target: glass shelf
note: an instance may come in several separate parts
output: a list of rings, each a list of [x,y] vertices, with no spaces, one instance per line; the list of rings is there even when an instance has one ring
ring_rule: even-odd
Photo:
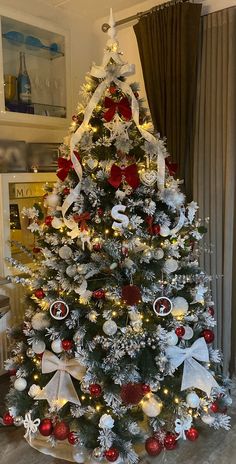
[[[62,57],[64,57],[64,53],[59,51],[55,51],[45,46],[28,45],[24,43],[18,42],[20,41],[10,39],[5,37],[3,33],[2,37],[3,41],[3,47],[4,49],[8,49],[10,51],[16,51],[16,50],[25,52],[25,54],[35,56],[42,59],[53,60]]]
[[[31,104],[21,103],[17,101],[13,101],[11,102],[6,102],[6,110],[12,112],[24,113],[31,114],[36,114],[40,115],[58,117],[65,118],[66,116],[66,107],[61,105],[54,105],[45,103],[33,102]]]

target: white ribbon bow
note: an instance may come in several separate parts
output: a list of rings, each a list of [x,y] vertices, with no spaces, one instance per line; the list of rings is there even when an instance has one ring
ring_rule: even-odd
[[[185,348],[185,349],[175,346],[171,346],[166,349],[166,354],[169,360],[171,368],[174,370],[177,369],[184,361],[183,379],[182,377],[181,391],[192,387],[197,388],[205,392],[209,398],[212,388],[218,387],[217,383],[210,372],[197,361],[205,362],[205,363],[209,362],[209,354],[208,350],[207,345],[203,337],[196,340],[190,348]]]
[[[181,419],[177,418],[175,421],[175,431],[178,435],[178,436],[177,440],[181,438],[183,438],[185,441],[186,439],[185,431],[189,430],[191,426],[192,422],[192,415],[191,417],[190,415],[185,418]]]
[[[37,400],[46,399],[51,406],[56,406],[58,410],[68,401],[79,405],[81,404],[71,378],[72,375],[76,380],[81,380],[86,370],[86,368],[80,364],[79,359],[75,358],[67,360],[65,359],[59,359],[56,355],[49,351],[45,351],[42,358],[42,373],[48,373],[57,371],[49,382],[37,396]]]
[[[33,421],[31,417],[31,411],[29,411],[25,414],[25,418],[23,421],[24,428],[26,429],[26,432],[24,436],[25,439],[29,439],[30,442],[33,434],[37,432],[39,424],[40,424],[40,419],[38,418]]]

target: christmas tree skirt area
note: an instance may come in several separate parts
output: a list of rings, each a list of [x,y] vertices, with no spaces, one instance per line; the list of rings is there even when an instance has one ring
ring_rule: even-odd
[[[60,442],[58,441],[56,446],[52,447],[48,442],[47,438],[42,436],[39,434],[34,438],[30,440],[32,441],[26,440],[30,446],[44,454],[52,456],[65,461],[72,462],[79,462],[78,460],[76,461],[73,457],[74,447],[64,440]],[[143,446],[138,446],[140,447],[136,447],[136,451],[140,456],[142,460],[143,464],[146,462],[145,453]],[[85,458],[84,464],[95,464],[99,461],[95,461],[91,458],[90,460],[89,453],[86,459]],[[117,464],[130,464],[120,459],[117,460]],[[107,464],[108,462],[107,460],[103,460],[98,462],[101,464]]]

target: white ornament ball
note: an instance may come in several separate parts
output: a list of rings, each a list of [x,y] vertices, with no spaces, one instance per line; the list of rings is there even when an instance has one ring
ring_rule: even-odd
[[[69,246],[66,245],[62,246],[59,250],[59,255],[61,258],[66,260],[71,258],[72,254],[73,254],[72,250]]]
[[[155,259],[159,260],[163,258],[164,256],[164,251],[160,248],[159,248],[155,250],[154,255]]]
[[[178,269],[178,261],[173,258],[167,258],[165,262],[163,267],[163,271],[167,274],[170,274],[174,272]]]
[[[114,262],[114,264],[113,262],[110,266],[110,270],[113,270],[117,268],[118,266],[118,264]]]
[[[53,228],[58,229],[60,229],[63,225],[63,224],[62,220],[56,217],[54,217],[51,223]]]
[[[75,265],[71,265],[67,267],[66,270],[66,274],[70,277],[74,277],[77,273],[77,266]]]
[[[21,391],[25,390],[25,389],[27,385],[27,381],[23,378],[17,378],[14,383],[14,388],[19,391]]]
[[[182,297],[177,297],[172,300],[173,305],[172,314],[174,317],[183,316],[187,313],[189,305],[186,299]]]
[[[110,336],[115,334],[117,331],[117,325],[115,321],[111,320],[107,320],[103,325],[103,330],[105,334]]]
[[[154,396],[150,397],[152,398],[146,399],[144,397],[142,404],[142,409],[145,414],[149,417],[155,417],[159,415],[161,411],[162,405],[161,403],[156,400]]]
[[[63,351],[62,342],[61,344],[61,339],[55,339],[51,344],[51,348],[53,352],[58,354],[62,352]]]
[[[202,416],[201,419],[204,423],[208,425],[212,425],[214,423],[215,419],[214,417],[208,414],[206,414]]]
[[[187,394],[186,401],[189,406],[189,407],[194,408],[198,408],[200,404],[200,399],[198,395],[195,392],[191,392]]]
[[[172,332],[167,333],[167,337],[166,340],[168,345],[171,346],[175,346],[178,342],[178,337],[174,331],[170,331]]]
[[[85,449],[84,448],[76,449],[76,447],[73,453],[73,458],[76,463],[81,463],[81,464],[85,462],[87,458],[87,453]]]
[[[50,193],[52,194],[48,194],[46,198],[46,202],[47,206],[51,208],[55,208],[59,205],[60,201],[60,196],[55,193]]]
[[[37,354],[40,354],[44,352],[46,347],[46,346],[44,342],[45,341],[39,340],[38,341],[34,341],[32,345],[32,347],[33,351]]]
[[[41,391],[41,389],[39,385],[34,384],[33,383],[29,389],[28,394],[28,395],[33,398],[37,396]]]
[[[184,326],[185,332],[185,333],[182,337],[182,339],[186,340],[190,340],[193,337],[194,333],[192,328],[188,326]]]
[[[160,234],[162,237],[166,237],[170,235],[170,230],[168,226],[166,225],[162,225],[160,228]]]
[[[31,324],[34,330],[43,330],[49,327],[50,325],[50,320],[49,320],[46,312],[38,312],[33,316],[31,320]]]

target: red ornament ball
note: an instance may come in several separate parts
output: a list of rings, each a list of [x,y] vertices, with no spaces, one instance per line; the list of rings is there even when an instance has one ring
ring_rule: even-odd
[[[9,376],[12,377],[10,376],[15,376],[17,371],[16,369],[9,369],[8,372]]]
[[[98,384],[91,384],[89,387],[89,389],[90,393],[93,398],[97,398],[101,396],[102,392],[102,389],[100,385]]]
[[[154,235],[158,235],[160,232],[160,225],[156,224],[155,223],[152,227],[152,232]]]
[[[144,395],[148,394],[151,390],[149,385],[147,384],[142,384],[141,387],[142,391]]]
[[[185,333],[185,328],[182,326],[178,327],[175,329],[176,336],[177,335],[179,337],[183,337]]]
[[[164,447],[168,450],[170,450],[175,449],[176,445],[177,436],[174,433],[168,432],[165,437],[164,440]]]
[[[142,400],[144,393],[142,388],[142,384],[138,383],[134,384],[130,383],[121,386],[120,394],[122,401],[126,404],[133,404],[133,405],[137,404]]]
[[[53,425],[51,419],[47,418],[43,419],[42,419],[39,426],[39,432],[44,436],[50,436],[52,434],[53,430]]]
[[[63,190],[63,195],[67,196],[67,194],[68,196],[70,192],[70,188],[69,187],[65,187]]]
[[[77,442],[77,438],[75,434],[75,432],[71,431],[73,432],[69,432],[67,437],[68,441],[71,445],[75,445]]]
[[[150,456],[155,456],[159,455],[163,448],[163,446],[158,439],[154,437],[151,437],[147,439],[145,443],[145,448],[147,452]]]
[[[208,313],[213,317],[215,313],[214,307],[209,307],[208,309]]]
[[[103,289],[99,289],[92,292],[92,294],[93,298],[97,299],[101,300],[99,299],[104,299],[105,297],[105,291]]]
[[[2,420],[3,418],[3,424],[9,426],[14,424],[14,418],[9,414],[11,413],[8,412],[4,413]]]
[[[100,206],[97,210],[97,213],[99,217],[102,217],[104,215],[104,211]]]
[[[132,306],[139,303],[142,297],[141,296],[141,292],[138,286],[134,285],[127,285],[122,288],[122,299],[128,306]]]
[[[219,410],[219,406],[217,402],[213,402],[210,406],[210,408],[213,413],[217,413]]]
[[[33,253],[37,254],[41,252],[41,249],[39,247],[35,247],[32,249]]]
[[[115,86],[110,86],[109,89],[110,94],[114,95],[116,93],[117,89]]]
[[[93,246],[93,250],[96,251],[100,251],[102,248],[102,244],[98,242],[99,243],[95,243]]]
[[[194,441],[198,438],[199,434],[199,433],[196,428],[192,427],[190,429],[185,432],[185,434],[188,440],[193,441]]]
[[[206,330],[203,330],[201,334],[204,338],[207,344],[209,344],[213,342],[215,337],[213,331],[209,329],[204,329]]]
[[[47,225],[49,228],[51,226],[53,218],[52,216],[46,216],[44,221],[45,225]]]
[[[115,448],[111,448],[107,450],[106,450],[104,454],[106,459],[110,462],[114,462],[118,459],[119,455],[119,451]]]
[[[54,428],[53,433],[56,439],[61,441],[66,439],[68,436],[70,431],[69,426],[68,424],[63,421],[61,421],[56,424]]]
[[[35,297],[39,299],[43,299],[45,295],[45,294],[42,288],[38,288],[40,289],[36,289],[34,292]]]
[[[66,351],[68,351],[72,349],[73,345],[73,341],[71,340],[64,339],[66,340],[62,340],[61,344],[63,349]]]

